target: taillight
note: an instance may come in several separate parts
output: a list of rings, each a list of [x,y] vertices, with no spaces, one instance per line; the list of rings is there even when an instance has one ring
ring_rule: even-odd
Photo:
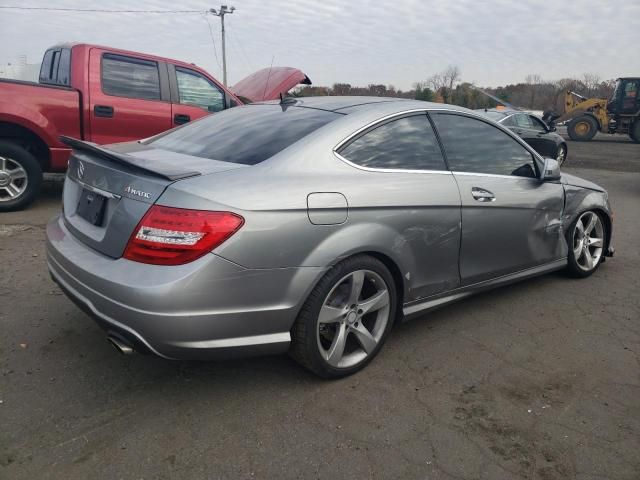
[[[237,231],[244,224],[244,219],[240,216],[230,212],[207,211],[176,208],[154,205],[145,215],[130,238],[124,253],[123,257],[137,262],[161,265],[178,265],[190,262],[215,249]]]

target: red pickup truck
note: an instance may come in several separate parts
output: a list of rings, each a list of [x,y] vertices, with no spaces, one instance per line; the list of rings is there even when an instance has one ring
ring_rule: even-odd
[[[309,78],[299,70],[287,67],[266,68],[255,73],[228,89],[205,71],[189,63],[133,52],[86,44],[65,44],[50,48],[45,53],[37,83],[0,79],[0,212],[24,208],[38,195],[43,172],[64,172],[71,149],[60,141],[60,134],[100,144],[128,141],[148,137],[203,116],[245,103],[275,99],[298,84],[311,84]]]

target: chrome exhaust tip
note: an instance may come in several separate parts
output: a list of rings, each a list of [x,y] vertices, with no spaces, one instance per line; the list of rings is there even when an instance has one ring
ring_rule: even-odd
[[[121,339],[113,335],[108,335],[107,339],[110,343],[117,350],[122,354],[127,355],[134,353],[133,347]]]

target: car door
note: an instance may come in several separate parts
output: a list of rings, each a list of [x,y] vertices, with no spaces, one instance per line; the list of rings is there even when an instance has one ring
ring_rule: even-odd
[[[532,115],[528,115],[532,126],[532,134],[531,141],[527,141],[541,156],[546,157],[555,158],[557,153],[556,133],[550,132],[546,125],[538,118]]]
[[[168,83],[165,64],[153,60],[111,53],[98,49],[92,49],[90,56],[90,87],[89,91],[90,119],[90,138],[94,143],[105,144],[134,140],[148,137],[169,129],[172,125],[170,120],[171,112]]]
[[[169,73],[172,96],[172,126],[177,126],[195,120],[204,116],[224,110],[227,105],[225,94],[222,88],[195,70],[186,67],[169,65]]]
[[[375,226],[381,224],[392,240],[389,246],[400,261],[402,273],[407,280],[409,288],[405,293],[405,300],[411,301],[456,288],[459,284],[458,260],[460,236],[460,197],[453,175],[447,170],[437,138],[425,112],[400,115],[380,122],[337,147],[337,153],[340,158],[360,170],[361,179],[350,177],[340,189],[347,197],[349,209],[349,222]],[[377,229],[368,227],[373,233]]]
[[[447,162],[457,182],[461,197],[461,225],[460,273],[462,285],[468,285],[547,263],[567,255],[567,248],[563,236],[561,217],[564,201],[564,191],[560,182],[543,182],[538,179],[539,167],[528,149],[504,130],[479,118],[455,113],[432,113],[432,117],[445,151]]]

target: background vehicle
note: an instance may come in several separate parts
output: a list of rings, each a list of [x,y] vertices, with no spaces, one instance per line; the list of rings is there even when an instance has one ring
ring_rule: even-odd
[[[575,92],[569,90],[565,91],[564,112],[561,116],[550,112],[546,116],[557,122],[567,122],[567,130],[571,139],[577,141],[587,141],[592,139],[597,132],[627,134],[636,142],[640,142],[640,77],[626,77],[617,79],[614,92],[610,100],[598,98],[587,98]]]
[[[53,47],[45,52],[38,83],[0,79],[0,211],[23,208],[38,194],[43,172],[61,172],[66,169],[70,148],[59,140],[60,134],[101,144],[127,141],[151,136],[198,118],[247,102],[274,99],[299,83],[311,83],[307,76],[299,70],[285,67],[276,67],[259,71],[229,90],[205,71],[192,64],[145,54],[85,44],[66,44]]]
[[[376,97],[315,97],[241,106],[145,141],[99,147],[75,140],[64,190],[64,211],[47,226],[48,265],[53,278],[71,298],[94,317],[121,350],[139,349],[170,358],[215,358],[232,355],[289,352],[306,367],[325,377],[345,376],[360,369],[378,353],[394,322],[492,287],[562,268],[581,278],[594,273],[609,250],[611,234],[610,207],[604,189],[571,175],[561,175],[556,160],[543,158],[513,132],[466,109],[440,104]]]
[[[568,151],[567,145],[563,138],[555,132],[555,127],[548,125],[535,115],[522,111],[507,109],[482,109],[476,111],[485,116],[503,125],[511,130],[522,138],[526,142],[530,145],[543,157],[555,158],[561,166],[566,159]]]

